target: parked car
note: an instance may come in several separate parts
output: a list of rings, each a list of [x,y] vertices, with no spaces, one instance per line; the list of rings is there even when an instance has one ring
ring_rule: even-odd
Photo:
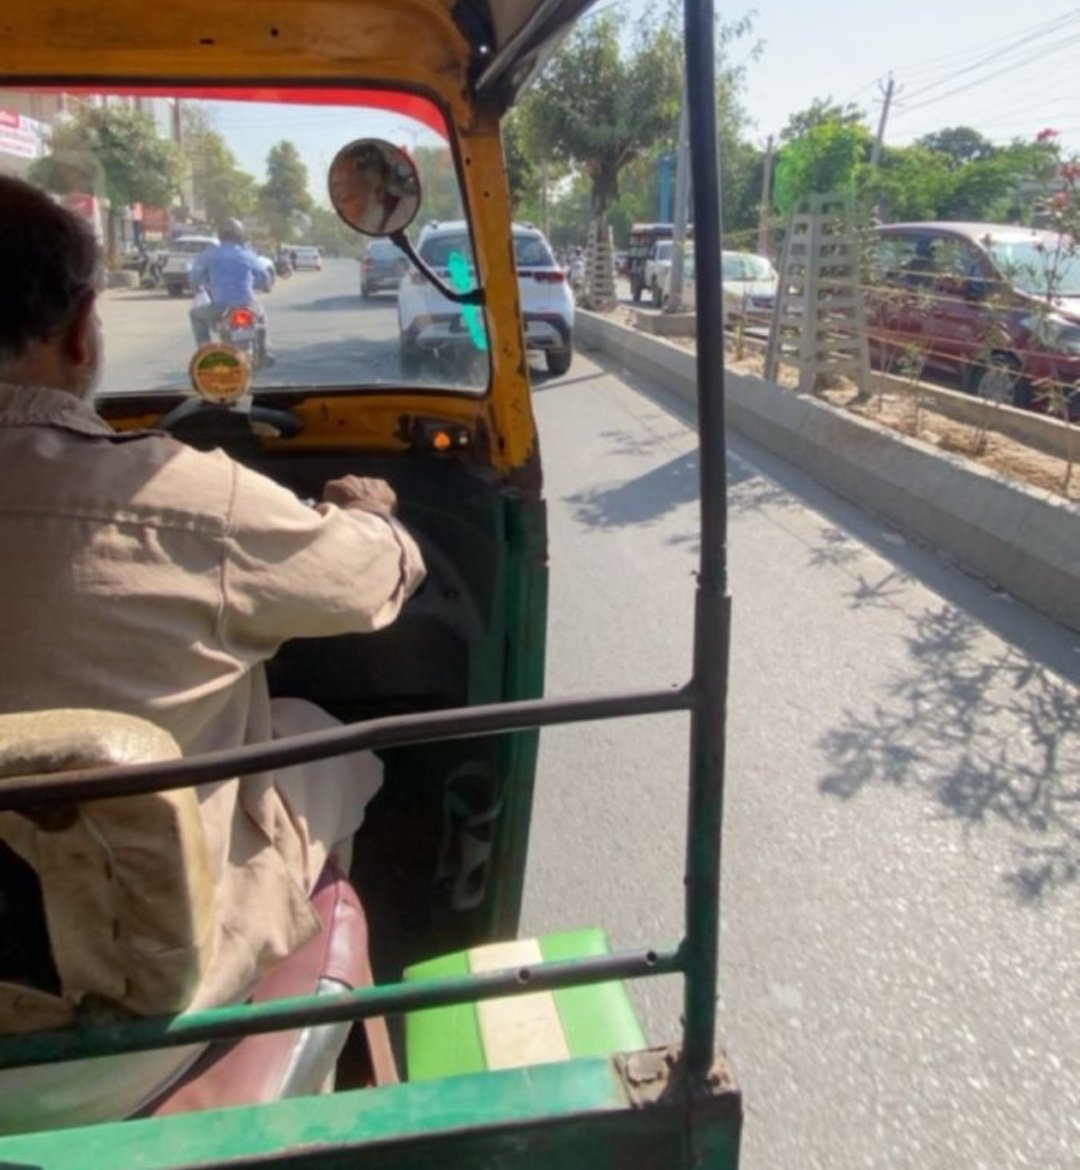
[[[295,259],[295,270],[305,269],[318,271],[322,269],[322,258],[319,249],[313,246],[297,246],[292,249]]]
[[[925,222],[878,227],[866,294],[867,319],[872,358],[886,369],[913,351],[928,370],[954,377],[970,392],[1021,406],[1046,406],[1046,388],[1056,384],[1071,398],[1074,418],[1080,413],[1080,296],[1080,256],[1073,241],[1055,233],[1016,226],[975,223]]]
[[[724,328],[735,321],[766,326],[770,323],[777,295],[779,277],[772,263],[765,257],[750,252],[724,251],[721,256],[722,282],[724,309]],[[684,280],[681,301],[683,309],[693,309],[695,305],[694,273],[695,263],[693,247],[689,245],[684,260]],[[666,305],[670,297],[671,265],[669,260],[662,276],[661,301]]]
[[[571,365],[573,348],[574,301],[565,270],[557,264],[544,233],[530,226],[515,224],[512,230],[521,306],[528,349],[544,352],[548,371],[557,375],[565,373]],[[458,360],[472,343],[469,331],[464,327],[461,307],[446,299],[421,272],[412,269],[400,282],[398,304],[402,374],[416,375],[424,358],[438,362]],[[462,221],[426,225],[417,241],[418,256],[446,281],[453,257],[458,256],[471,268],[473,261],[467,225]]]
[[[397,289],[402,278],[408,270],[409,262],[404,253],[389,239],[371,239],[361,260],[361,293],[364,298],[368,298],[385,288]]]
[[[766,257],[750,252],[724,251],[721,260],[723,296],[727,323],[739,321],[747,325],[768,326],[771,321],[778,292],[779,276],[771,261]]]
[[[653,255],[657,241],[673,239],[674,228],[672,223],[634,223],[631,228],[628,239],[628,274],[632,299],[635,303],[640,300],[642,293],[649,286],[646,276],[646,264]]]
[[[203,235],[187,235],[178,237],[168,244],[168,254],[162,272],[162,277],[167,293],[174,297],[189,295],[193,293],[190,283],[190,274],[195,258],[209,247],[217,246],[219,241],[216,237]]]
[[[695,256],[692,242],[687,242],[685,249],[683,263],[683,285],[680,301],[681,307],[685,310],[693,310],[695,306],[695,289],[694,285],[695,263]],[[673,266],[674,248],[671,256],[667,258],[660,276],[660,303],[666,308],[670,303]]]
[[[645,261],[643,277],[644,287],[648,288],[654,305],[661,306],[663,299],[663,288],[665,280],[669,278],[674,241],[670,239],[656,241],[652,246]]]

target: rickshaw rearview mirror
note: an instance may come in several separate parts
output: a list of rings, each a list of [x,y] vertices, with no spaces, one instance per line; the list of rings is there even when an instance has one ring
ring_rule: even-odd
[[[385,140],[367,138],[354,141],[342,148],[335,157],[328,171],[328,192],[332,205],[343,221],[355,230],[369,236],[384,237],[401,232],[412,222],[419,210],[421,199],[421,183],[415,164],[402,149]]]

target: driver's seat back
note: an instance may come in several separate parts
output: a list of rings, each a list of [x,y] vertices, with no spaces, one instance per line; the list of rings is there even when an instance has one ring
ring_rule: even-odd
[[[0,840],[33,871],[39,884],[48,940],[59,986],[48,990],[0,980],[0,1034],[72,1026],[84,1008],[145,1016],[183,1011],[200,982],[209,959],[214,913],[214,883],[195,790],[184,790],[46,807],[30,812],[0,811]],[[179,758],[180,750],[170,734],[137,717],[99,711],[70,709],[0,715],[0,776],[53,774],[75,769],[144,763]]]
[[[72,1027],[78,1022],[176,1014],[187,1008],[211,958],[216,893],[195,790],[186,789],[0,814],[0,1035]],[[15,1114],[28,1128],[90,1123],[127,1112],[162,1114],[258,1102],[316,1091],[329,1083],[350,1029],[348,1022],[223,1042],[205,1049],[167,1050],[96,1059],[92,1076],[77,1062],[12,1072],[17,1080],[0,1091],[26,1098],[0,1110],[0,1132]],[[0,716],[0,776],[46,776],[75,769],[157,762],[180,757],[173,737],[142,719],[93,710],[56,710]],[[329,865],[313,892],[312,907],[322,929],[264,976],[252,996],[256,1001],[341,992],[372,983],[363,910],[346,877]],[[397,1079],[384,1020],[367,1020],[364,1025],[374,1081],[381,1083]],[[3,945],[9,928],[52,953],[30,957]]]

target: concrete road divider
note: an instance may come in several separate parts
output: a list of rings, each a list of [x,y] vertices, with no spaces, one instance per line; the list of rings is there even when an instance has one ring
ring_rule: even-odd
[[[901,435],[810,396],[794,394],[756,375],[727,371],[728,424],[743,435],[797,467],[842,496],[889,519],[901,529],[935,547],[948,551],[962,564],[1053,619],[1080,632],[1080,506],[1006,478],[971,461]],[[696,356],[691,349],[625,327],[602,315],[580,311],[576,320],[576,340],[582,348],[600,350],[635,374],[692,402],[695,396]]]

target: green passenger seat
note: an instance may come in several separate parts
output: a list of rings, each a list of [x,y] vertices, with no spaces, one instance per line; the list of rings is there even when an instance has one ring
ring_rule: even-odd
[[[406,1017],[407,1079],[415,1081],[637,1050],[647,1045],[622,982],[611,981],[549,992],[544,991],[415,1012]],[[605,934],[600,929],[586,929],[530,939],[493,944],[428,960],[405,970],[405,981],[418,982],[604,955],[609,951]]]

